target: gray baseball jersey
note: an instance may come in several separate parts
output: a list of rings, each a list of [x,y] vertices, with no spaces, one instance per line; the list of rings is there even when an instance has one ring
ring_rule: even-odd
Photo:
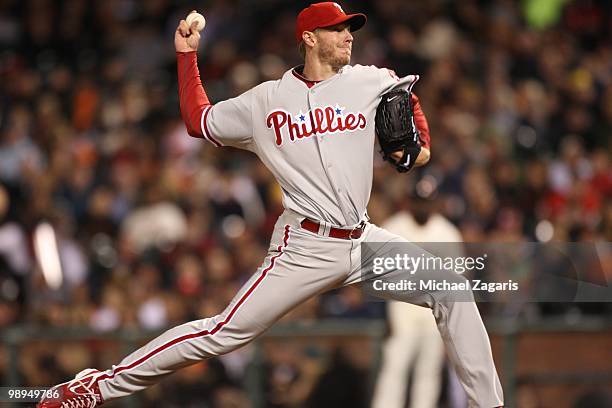
[[[227,353],[250,342],[286,313],[307,299],[330,289],[363,281],[365,275],[361,270],[361,243],[366,242],[407,242],[398,236],[367,222],[360,237],[351,240],[330,237],[331,226],[350,227],[364,221],[372,183],[375,109],[383,93],[395,87],[411,87],[419,77],[413,75],[399,79],[390,70],[358,65],[345,67],[332,77],[311,87],[295,70],[287,71],[280,80],[264,83],[238,97],[206,107],[201,116],[202,133],[207,140],[216,146],[230,145],[255,152],[272,172],[283,190],[285,211],[276,224],[267,256],[260,267],[221,314],[172,328],[125,358],[121,362],[96,377],[103,399],[108,400],[130,394],[151,385],[178,369],[206,358]],[[431,308],[453,364],[469,396],[471,407],[495,407],[503,404],[500,384],[493,361],[487,334],[474,302],[455,302],[435,291],[426,293],[381,291],[377,295],[396,299]],[[306,218],[320,223],[317,234],[301,227]],[[449,282],[465,279],[450,271],[444,278]],[[427,279],[417,274],[415,279]]]
[[[287,71],[280,80],[266,82],[233,99],[218,103],[205,111],[202,117],[202,133],[216,146],[226,145],[247,149],[256,153],[273,174],[282,188],[285,207],[312,219],[325,221],[337,226],[352,226],[364,219],[372,184],[374,136],[374,113],[382,94],[396,87],[410,88],[418,80],[418,76],[410,75],[400,79],[392,71],[371,66],[356,65],[343,67],[337,75],[310,88],[294,70]]]

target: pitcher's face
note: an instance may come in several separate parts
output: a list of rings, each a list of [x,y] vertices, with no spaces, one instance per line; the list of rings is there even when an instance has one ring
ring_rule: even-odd
[[[317,41],[315,48],[321,62],[327,63],[336,69],[338,69],[345,65],[349,64],[352,50],[353,37],[351,33],[349,24],[344,23],[329,27],[316,29],[315,34]]]

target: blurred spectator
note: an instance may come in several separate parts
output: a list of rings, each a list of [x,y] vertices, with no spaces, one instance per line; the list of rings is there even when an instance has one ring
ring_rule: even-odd
[[[608,390],[595,390],[586,392],[579,397],[572,405],[573,408],[602,408],[610,406],[612,403],[612,393]]]
[[[0,184],[0,255],[3,259],[7,270],[4,272],[12,272],[12,276],[21,276],[25,275],[29,272],[32,265],[28,246],[27,237],[21,225],[9,218],[10,200],[7,189]]]
[[[328,369],[320,378],[313,390],[305,406],[318,408],[347,407],[364,408],[367,407],[366,389],[367,391],[365,368],[359,360],[359,351],[351,353],[351,348],[345,346],[334,350]]]

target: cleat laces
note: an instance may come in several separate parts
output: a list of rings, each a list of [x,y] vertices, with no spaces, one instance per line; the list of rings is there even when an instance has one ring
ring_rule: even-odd
[[[61,408],[95,408],[100,401],[93,387],[96,383],[97,375],[91,375],[83,378],[76,378],[68,384],[67,389],[75,396],[70,397],[61,404]]]
[[[95,408],[97,403],[97,399],[93,394],[88,396],[79,396],[72,398],[67,401],[61,403],[61,408]]]

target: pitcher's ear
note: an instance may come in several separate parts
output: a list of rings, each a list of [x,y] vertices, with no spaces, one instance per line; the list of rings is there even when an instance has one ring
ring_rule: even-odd
[[[315,45],[316,41],[316,37],[314,33],[315,32],[305,31],[302,34],[302,40],[304,44],[309,46],[311,47]]]

